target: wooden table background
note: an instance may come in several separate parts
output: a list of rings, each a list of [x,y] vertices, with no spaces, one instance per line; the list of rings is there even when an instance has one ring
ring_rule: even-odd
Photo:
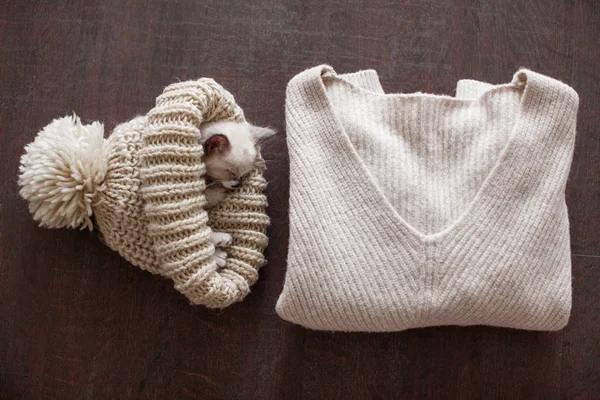
[[[4,0],[0,12],[0,398],[113,399],[294,399],[442,398],[487,399],[600,399],[600,121],[600,4],[594,1],[494,0],[419,1],[389,2],[381,0],[241,1],[54,0],[40,1]],[[575,157],[566,193],[571,223],[573,275],[573,310],[569,326],[560,332],[543,333],[484,327],[441,327],[386,334],[355,334],[311,332],[280,320],[273,311],[285,274],[287,247],[288,160],[285,142],[284,95],[287,81],[305,68],[328,62],[340,72],[377,68],[386,91],[422,91],[453,94],[457,79],[470,78],[506,83],[522,65],[572,84],[581,96]],[[165,280],[133,267],[99,242],[94,233],[39,229],[29,215],[16,185],[18,163],[24,147],[50,119],[75,111],[84,119],[104,121],[108,132],[117,124],[149,109],[165,84],[204,76],[213,77],[235,94],[251,122],[277,127],[281,139],[263,150],[268,162],[270,232],[269,263],[251,294],[244,302],[219,313],[192,306]]]

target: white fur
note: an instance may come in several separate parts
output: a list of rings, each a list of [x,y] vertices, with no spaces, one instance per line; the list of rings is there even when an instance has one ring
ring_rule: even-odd
[[[204,155],[203,160],[206,166],[207,176],[221,184],[213,187],[207,187],[205,193],[207,200],[207,206],[210,208],[219,203],[226,195],[226,190],[236,188],[245,176],[252,171],[257,155],[259,142],[275,134],[273,130],[269,128],[258,127],[245,122],[219,121],[205,124],[201,128],[201,143],[203,144],[214,135],[224,135],[229,143],[229,148],[224,153],[216,152]]]
[[[104,179],[107,169],[107,164],[103,125],[97,121],[85,126],[75,114],[54,120],[41,131],[33,142],[26,146],[25,153],[21,158],[19,183],[21,196],[29,201],[29,208],[35,220],[40,222],[40,226],[51,228],[60,228],[64,227],[75,228],[79,227],[92,229],[92,202]]]
[[[274,130],[254,126],[250,124],[227,121],[221,121],[206,124],[201,127],[201,135],[200,142],[204,145],[213,135],[224,135],[229,143],[228,148],[222,152],[215,152],[203,155],[203,160],[206,167],[207,175],[218,184],[206,187],[205,194],[208,208],[212,208],[226,197],[227,190],[235,189],[245,176],[252,171],[258,152],[258,143],[262,140],[275,134]],[[226,266],[227,253],[220,248],[231,246],[232,239],[231,235],[221,232],[213,232],[210,239],[217,248],[213,257],[218,267]]]
[[[232,237],[229,233],[221,232],[212,232],[211,237],[211,241],[215,247],[229,247],[232,243]]]
[[[232,237],[229,233],[221,232],[211,232],[211,241],[216,248],[215,253],[213,257],[218,267],[225,267],[228,254],[221,248],[225,248],[231,246],[232,242]]]
[[[201,141],[203,144],[211,137],[215,135],[223,135],[228,139],[230,148],[224,154],[214,153],[205,155],[203,159],[206,165],[207,173],[211,178],[221,181],[227,187],[233,183],[238,177],[242,177],[251,171],[257,154],[256,142],[253,136],[250,124],[225,121],[206,124],[201,130]]]
[[[226,252],[220,249],[216,249],[213,258],[215,261],[216,265],[220,268],[226,267],[226,263],[228,255]]]

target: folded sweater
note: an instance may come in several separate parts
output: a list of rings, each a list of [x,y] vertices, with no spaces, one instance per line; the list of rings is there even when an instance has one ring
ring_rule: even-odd
[[[473,81],[459,81],[456,97],[426,94],[384,94],[373,70],[338,76],[330,66],[320,66],[300,73],[288,84],[286,104],[287,136],[290,158],[290,233],[287,271],[284,288],[275,308],[282,318],[312,329],[354,331],[393,331],[436,325],[489,325],[536,330],[557,330],[567,324],[571,307],[571,276],[569,227],[564,190],[572,158],[578,99],[573,89],[559,81],[528,70],[519,70],[510,84],[494,85]]]

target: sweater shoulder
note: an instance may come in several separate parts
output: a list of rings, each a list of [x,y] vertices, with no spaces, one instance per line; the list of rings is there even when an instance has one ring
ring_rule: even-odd
[[[533,83],[537,91],[544,92],[539,95],[548,96],[558,100],[558,105],[572,110],[577,111],[579,104],[579,97],[577,91],[569,85],[559,80],[546,75],[525,69],[520,69],[515,75],[514,82],[522,82]]]
[[[320,77],[323,73],[333,69],[329,66],[324,64],[318,66],[307,69],[301,72],[296,75],[288,82],[286,90],[286,94],[287,96],[291,95],[308,87],[314,85],[315,78]]]

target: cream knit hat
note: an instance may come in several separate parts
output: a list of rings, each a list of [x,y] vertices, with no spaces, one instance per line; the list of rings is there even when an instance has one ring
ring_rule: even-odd
[[[266,229],[270,221],[266,213],[265,181],[263,177],[264,161],[258,156],[255,168],[239,188],[230,192],[224,200],[211,210],[206,211],[203,148],[199,141],[199,126],[204,122],[220,120],[244,121],[243,112],[230,93],[210,78],[169,85],[156,100],[156,107],[147,114],[117,126],[108,140],[103,138],[103,125],[97,122],[84,126],[75,115],[55,120],[42,130],[21,158],[20,177],[21,194],[29,203],[30,211],[41,226],[51,228],[92,228],[92,214],[105,243],[133,264],[154,274],[160,274],[173,280],[176,288],[194,304],[202,304],[211,308],[223,308],[243,299],[258,278],[258,270],[265,262],[263,252],[267,244]],[[233,240],[225,267],[219,269],[213,259],[215,249],[210,240],[211,229],[231,233]]]

